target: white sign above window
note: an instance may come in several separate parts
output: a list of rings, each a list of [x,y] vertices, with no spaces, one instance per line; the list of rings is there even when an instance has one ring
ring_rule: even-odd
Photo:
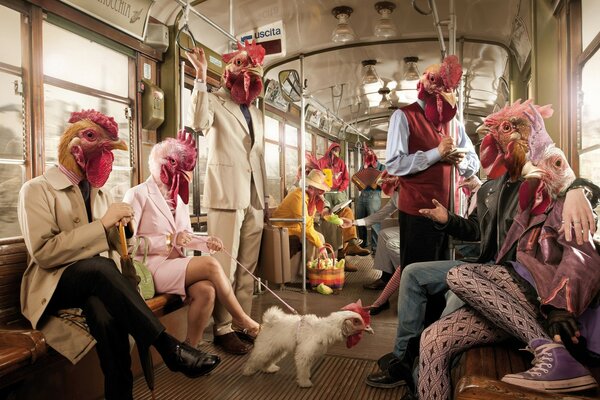
[[[236,36],[241,43],[256,40],[257,44],[261,44],[266,50],[266,56],[285,56],[286,52],[285,45],[285,34],[282,21],[279,21],[263,26]]]
[[[72,6],[138,39],[144,40],[146,29],[151,7],[155,0],[63,0],[61,1]]]

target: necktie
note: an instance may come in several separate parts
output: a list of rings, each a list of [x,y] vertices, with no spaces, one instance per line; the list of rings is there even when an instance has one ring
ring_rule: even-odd
[[[244,116],[248,126],[250,135],[251,137],[251,141],[252,147],[254,144],[254,135],[252,121],[252,120],[248,105],[242,104],[240,106],[241,111]]]
[[[88,180],[84,179],[79,183],[79,187],[81,191],[84,201],[88,218],[88,222],[92,222],[92,217],[90,201],[90,184]]]

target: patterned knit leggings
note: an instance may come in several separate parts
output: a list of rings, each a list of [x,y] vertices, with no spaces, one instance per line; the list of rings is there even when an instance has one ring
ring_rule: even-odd
[[[507,338],[509,334],[527,342],[540,337],[548,337],[536,319],[537,313],[536,306],[527,300],[526,293],[527,287],[514,279],[505,267],[496,265],[476,264],[464,264],[449,271],[447,278],[450,289],[469,305],[441,319],[426,329],[422,335],[420,347],[420,370],[418,388],[418,393],[420,400],[430,399],[443,400],[451,398],[450,371],[450,363],[453,356],[476,345],[496,342]]]

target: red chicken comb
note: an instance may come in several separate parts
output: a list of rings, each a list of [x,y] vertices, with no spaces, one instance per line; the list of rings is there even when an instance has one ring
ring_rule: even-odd
[[[179,130],[177,136],[177,140],[181,146],[176,150],[183,153],[184,157],[182,157],[185,161],[182,166],[185,170],[190,171],[194,169],[196,163],[197,157],[197,153],[196,142],[193,136],[193,134],[184,130]]]
[[[233,52],[224,54],[222,57],[225,62],[229,63],[234,57],[242,52],[246,52],[251,61],[252,65],[258,66],[263,64],[264,58],[266,52],[263,46],[259,44],[256,44],[256,40],[251,41],[253,42],[245,41],[243,45],[242,43],[238,41],[238,50]]]
[[[92,109],[87,110],[83,110],[79,112],[72,112],[70,119],[68,121],[69,123],[73,123],[84,120],[88,120],[104,128],[113,139],[118,139],[118,125],[112,116],[111,117]]]
[[[445,87],[447,91],[451,91],[457,88],[460,82],[462,74],[462,67],[456,55],[450,55],[445,58],[442,63],[440,69],[440,75],[442,78]]]
[[[369,311],[363,308],[361,300],[360,299],[355,302],[356,303],[351,303],[343,307],[342,306],[342,310],[351,311],[358,313],[360,315],[364,322],[365,326],[370,326],[370,316]]]

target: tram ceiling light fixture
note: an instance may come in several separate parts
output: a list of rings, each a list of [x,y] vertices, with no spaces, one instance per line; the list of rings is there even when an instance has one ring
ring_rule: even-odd
[[[411,56],[412,57],[404,57],[404,64],[405,62],[403,79],[407,81],[412,81],[420,79],[420,75],[417,64],[420,58]]]
[[[361,61],[362,66],[366,69],[362,79],[362,84],[365,85],[379,83],[380,79],[375,69],[375,65],[377,64],[377,61],[373,59],[365,60]]]
[[[377,108],[381,108],[386,109],[392,106],[392,105],[391,101],[387,97],[390,92],[390,88],[384,87],[380,89],[379,88],[378,93],[382,95],[382,98]]]
[[[348,23],[349,18],[353,11],[352,7],[344,6],[338,6],[332,9],[332,13],[338,21],[337,25],[332,34],[331,41],[338,43],[343,43],[348,42],[354,40],[356,36],[353,30]]]
[[[380,15],[380,18],[375,26],[374,31],[375,36],[382,38],[387,38],[395,36],[397,32],[396,25],[392,22],[391,18],[391,14],[396,7],[394,3],[387,1],[379,1],[374,6],[376,10]]]

